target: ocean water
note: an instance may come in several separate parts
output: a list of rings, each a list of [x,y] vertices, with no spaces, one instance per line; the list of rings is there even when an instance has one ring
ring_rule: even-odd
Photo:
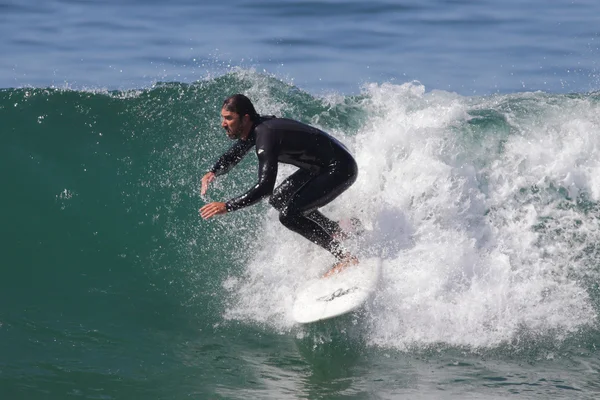
[[[426,1],[422,2],[238,1],[226,3],[107,1],[0,1],[0,166],[4,177],[0,199],[0,399],[473,399],[528,398],[597,399],[600,395],[600,217],[600,82],[598,78],[600,4],[590,1],[554,2]],[[254,185],[256,161],[252,154],[228,175],[218,179],[204,199],[199,194],[200,178],[229,143],[218,123],[221,100],[238,91],[250,96],[261,113],[295,118],[324,129],[346,143],[359,162],[358,182],[323,211],[334,218],[359,217],[369,231],[369,252],[383,258],[383,279],[375,296],[360,312],[303,327],[290,318],[295,289],[333,264],[331,256],[283,228],[266,202],[210,221],[201,221],[197,210],[207,201],[226,200]],[[282,167],[279,180],[294,170]]]

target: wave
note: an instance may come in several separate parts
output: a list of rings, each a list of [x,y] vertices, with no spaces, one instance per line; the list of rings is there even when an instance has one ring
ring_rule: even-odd
[[[265,204],[207,223],[198,219],[197,210],[205,201],[231,198],[254,183],[256,162],[250,156],[228,176],[220,178],[206,200],[198,196],[199,179],[228,144],[219,125],[219,110],[223,97],[241,91],[253,99],[259,112],[299,119],[322,128],[345,142],[356,156],[360,170],[356,185],[323,211],[335,218],[358,216],[370,230],[370,250],[384,259],[382,286],[359,323],[370,345],[402,349],[444,344],[492,349],[525,336],[547,336],[559,343],[583,330],[597,330],[599,266],[598,262],[600,179],[599,93],[561,95],[538,92],[470,98],[443,91],[428,91],[419,83],[365,85],[360,96],[312,95],[273,77],[243,70],[193,84],[163,83],[147,89],[123,92],[116,91],[27,88],[0,90],[1,147],[0,166],[9,173],[0,205],[12,230],[6,259],[22,259],[25,252],[37,254],[28,260],[28,271],[43,279],[50,262],[58,276],[68,277],[82,263],[94,264],[96,280],[76,282],[100,290],[112,287],[123,296],[133,286],[142,293],[147,284],[195,309],[211,324],[232,321],[264,325],[279,332],[304,332],[290,321],[294,290],[306,280],[324,271],[333,261],[328,254],[280,226],[274,212]],[[120,279],[131,283],[117,290],[106,264],[117,260],[125,266]],[[68,256],[83,249],[82,255],[73,259]],[[292,170],[284,167],[280,179]]]

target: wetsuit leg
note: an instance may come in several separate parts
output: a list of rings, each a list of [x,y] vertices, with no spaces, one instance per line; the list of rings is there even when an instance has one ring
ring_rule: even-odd
[[[294,195],[301,189],[312,179],[318,175],[305,170],[298,170],[283,181],[278,187],[274,189],[273,193],[270,198],[269,203],[276,209],[281,212],[282,212]],[[305,216],[317,223],[331,235],[335,234],[340,232],[340,228],[338,223],[328,218],[319,211],[315,210]]]
[[[299,169],[287,178],[278,186],[274,189],[272,195],[270,196],[269,203],[277,210],[281,212],[296,193],[300,189],[315,176],[315,175],[306,170]]]
[[[326,170],[310,179],[298,190],[292,196],[280,213],[280,220],[285,227],[298,233],[332,253],[337,259],[344,256],[338,241],[334,239],[328,229],[314,220],[311,216],[318,220],[322,217],[327,220],[321,213],[315,214],[316,210],[332,201],[354,183],[357,173],[356,164],[352,163],[341,168],[333,168]],[[321,221],[326,226],[327,222]]]
[[[318,210],[316,210],[309,213],[307,217],[314,221],[323,227],[330,235],[338,234],[342,231],[338,223],[338,222],[332,220],[327,217]]]

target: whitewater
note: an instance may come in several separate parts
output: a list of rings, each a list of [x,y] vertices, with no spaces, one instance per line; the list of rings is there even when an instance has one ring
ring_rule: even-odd
[[[476,348],[491,348],[529,338],[561,340],[583,328],[597,325],[597,311],[590,295],[599,274],[596,246],[599,238],[597,211],[600,190],[598,153],[600,120],[596,95],[551,95],[540,92],[470,98],[443,91],[427,91],[417,82],[398,85],[367,85],[362,95],[353,99],[332,97],[322,100],[338,113],[350,106],[359,109],[366,121],[354,132],[332,131],[355,154],[361,171],[355,185],[323,211],[336,218],[358,216],[372,233],[369,252],[375,252],[384,260],[382,284],[360,324],[371,345],[402,350],[441,343]],[[280,226],[274,210],[269,210],[261,227],[264,247],[256,249],[244,272],[232,275],[224,283],[232,307],[224,312],[225,318],[264,323],[280,331],[296,330],[290,316],[294,293],[300,284],[324,271],[333,261],[331,257]],[[320,127],[326,114],[312,116],[308,121]],[[266,103],[269,114],[285,106]],[[247,92],[264,100],[260,93]]]

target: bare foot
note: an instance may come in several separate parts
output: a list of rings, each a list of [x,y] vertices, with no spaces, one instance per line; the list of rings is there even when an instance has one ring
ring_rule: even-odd
[[[359,262],[358,258],[354,256],[350,255],[345,257],[341,260],[331,269],[323,275],[323,278],[326,278],[330,276],[338,273],[349,266],[353,265],[357,265]]]

